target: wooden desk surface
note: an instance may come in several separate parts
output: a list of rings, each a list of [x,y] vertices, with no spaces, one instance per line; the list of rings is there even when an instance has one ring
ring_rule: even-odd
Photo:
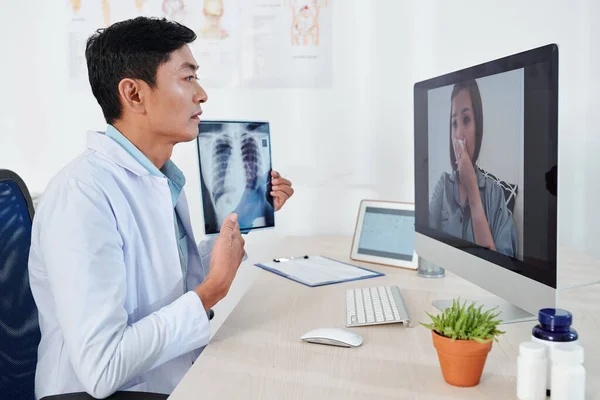
[[[534,322],[502,325],[501,329],[507,331],[493,346],[487,360],[480,385],[473,388],[457,388],[444,383],[429,331],[417,323],[428,320],[424,311],[437,312],[430,303],[434,300],[462,296],[485,296],[490,294],[451,273],[441,279],[419,278],[414,271],[369,264],[362,265],[387,274],[382,277],[315,288],[310,288],[263,270],[171,396],[172,400],[195,399],[349,399],[516,399],[516,362],[519,343],[529,339]],[[349,288],[390,285],[399,285],[414,325],[409,329],[399,324],[352,328],[364,338],[363,346],[348,349],[301,342],[300,336],[311,329],[323,327],[344,327],[345,305],[345,291]],[[587,375],[587,399],[600,399],[600,353],[598,344],[600,323],[600,286],[596,285],[571,291],[561,297],[559,305],[574,313],[574,328],[579,332],[584,350]],[[347,261],[351,238],[289,238],[260,256],[277,257],[293,254],[319,254]],[[251,258],[252,262],[265,261]]]

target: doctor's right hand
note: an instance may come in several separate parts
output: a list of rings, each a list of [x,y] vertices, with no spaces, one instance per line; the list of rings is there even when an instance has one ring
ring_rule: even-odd
[[[244,248],[245,242],[241,235],[238,220],[237,214],[231,214],[223,222],[219,235],[216,240],[212,251],[210,263],[209,272],[204,281],[194,289],[202,301],[205,310],[209,310],[219,301],[226,296],[243,258],[245,252]]]

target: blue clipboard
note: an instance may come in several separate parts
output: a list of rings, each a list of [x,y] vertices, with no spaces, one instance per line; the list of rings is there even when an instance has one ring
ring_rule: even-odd
[[[327,257],[319,256],[313,256],[311,257],[305,256],[300,258],[281,259],[277,259],[270,263],[258,263],[254,265],[258,267],[309,287],[316,287],[351,281],[368,279],[386,275],[385,274]],[[278,268],[288,269],[286,263],[296,263],[295,268],[302,268],[302,264],[307,267],[311,261],[317,260],[321,262],[325,261],[333,266],[345,266],[353,268],[352,275],[359,275],[355,276],[336,279],[322,280],[316,282],[310,282],[300,276],[287,273]],[[324,265],[314,266],[317,269],[328,267]],[[360,274],[360,270],[366,273]]]

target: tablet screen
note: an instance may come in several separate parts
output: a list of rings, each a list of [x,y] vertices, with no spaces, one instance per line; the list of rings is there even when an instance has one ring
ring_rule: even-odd
[[[358,254],[374,256],[399,260],[409,261],[413,259],[414,248],[415,242],[414,211],[408,210],[402,210],[371,207],[366,207],[364,217],[363,224],[358,247]]]

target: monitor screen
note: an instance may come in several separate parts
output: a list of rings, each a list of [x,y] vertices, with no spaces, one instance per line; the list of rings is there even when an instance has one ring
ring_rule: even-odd
[[[414,211],[372,207],[366,207],[363,222],[358,248],[359,254],[409,261],[413,260],[415,238],[414,231]]]
[[[550,286],[556,287],[556,248],[557,200],[556,196],[558,63],[556,46],[550,45],[415,84],[415,227],[418,232]]]
[[[270,174],[272,166],[271,157],[270,131],[268,122],[244,121],[201,121],[199,125],[199,134],[197,140],[205,232],[207,234],[215,234],[219,232],[222,223],[230,213],[237,213],[241,232],[247,232],[254,229],[274,227],[274,211],[270,185],[271,179]]]

